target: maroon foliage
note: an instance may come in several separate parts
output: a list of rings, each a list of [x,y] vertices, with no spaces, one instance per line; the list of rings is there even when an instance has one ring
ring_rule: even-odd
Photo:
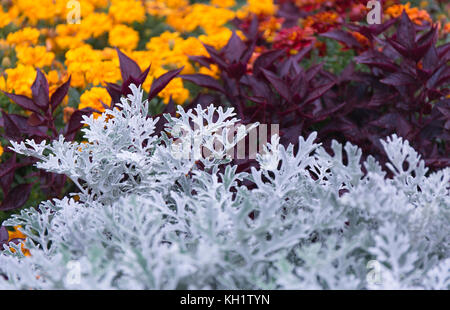
[[[33,139],[39,143],[44,140],[49,141],[56,139],[62,134],[66,140],[72,141],[77,133],[81,128],[82,115],[87,115],[91,113],[91,109],[78,110],[74,112],[65,127],[61,130],[57,130],[55,111],[68,93],[70,82],[70,78],[55,91],[50,98],[49,93],[49,86],[45,76],[38,68],[36,78],[31,88],[32,92],[32,98],[10,93],[3,93],[24,110],[30,112],[29,116],[17,114],[10,114],[3,110],[0,122],[0,128],[3,128],[3,137],[18,142],[28,139]],[[38,177],[41,189],[48,197],[56,197],[61,195],[67,178],[61,175],[28,169],[37,161],[33,158],[17,156],[6,147],[5,152],[13,153],[8,159],[0,164],[0,184],[3,195],[3,200],[0,206],[0,211],[8,211],[22,207],[29,198],[32,186],[35,182],[29,180],[34,177]],[[15,182],[14,174],[20,170],[26,169],[25,182],[12,186]]]

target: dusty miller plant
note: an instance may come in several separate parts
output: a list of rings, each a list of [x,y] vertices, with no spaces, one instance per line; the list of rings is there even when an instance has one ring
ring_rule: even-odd
[[[24,243],[32,256],[24,256],[20,245],[9,244],[0,255],[0,287],[20,289],[339,289],[450,289],[449,231],[450,205],[449,188],[450,168],[430,174],[417,153],[406,141],[394,135],[382,141],[390,162],[388,166],[394,176],[390,179],[372,156],[360,166],[361,150],[349,143],[344,146],[333,142],[331,155],[315,142],[315,132],[306,139],[300,136],[298,150],[280,145],[278,136],[274,136],[263,154],[258,155],[259,168],[247,173],[237,173],[237,167],[230,164],[229,151],[246,133],[240,130],[231,141],[227,129],[239,123],[232,110],[223,111],[212,106],[186,111],[178,107],[178,118],[169,117],[165,135],[155,136],[154,130],[157,120],[148,117],[148,101],[142,101],[142,90],[132,85],[132,94],[121,100],[120,109],[109,110],[95,120],[94,116],[84,118],[86,143],[66,142],[63,138],[50,144],[30,142],[13,143],[13,151],[41,159],[37,166],[50,172],[65,174],[79,187],[80,192],[64,199],[43,202],[38,208],[27,209],[7,221],[5,225],[20,225],[27,238]],[[255,186],[243,186],[242,180],[250,180]],[[75,262],[79,268],[75,277],[71,268]],[[201,154],[200,148],[209,149],[208,157]],[[212,147],[219,140],[221,147]]]

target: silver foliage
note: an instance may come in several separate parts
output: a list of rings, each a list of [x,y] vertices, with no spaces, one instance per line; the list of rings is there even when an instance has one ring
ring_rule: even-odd
[[[394,176],[390,179],[371,156],[364,162],[365,174],[360,164],[361,150],[348,143],[344,147],[336,142],[332,144],[333,154],[327,153],[315,140],[315,132],[306,139],[300,136],[298,153],[290,146],[286,148],[278,144],[278,137],[274,136],[265,153],[258,156],[259,169],[253,168],[250,173],[237,173],[237,167],[230,164],[228,152],[246,134],[242,130],[230,142],[228,128],[238,124],[231,109],[224,111],[213,106],[186,111],[178,107],[178,118],[168,117],[167,134],[158,137],[153,134],[157,120],[147,117],[148,103],[142,100],[142,90],[132,85],[132,95],[122,99],[121,108],[106,112],[97,119],[84,117],[86,144],[65,142],[62,138],[50,144],[33,142],[13,143],[14,151],[41,159],[37,167],[53,172],[66,174],[80,189],[78,202],[73,197],[44,202],[36,209],[27,209],[7,220],[6,225],[20,225],[27,236],[25,246],[32,255],[25,257],[19,245],[6,246],[0,257],[0,288],[39,289],[381,289],[450,289],[449,221],[450,217],[450,168],[429,174],[419,155],[406,141],[394,135],[382,142],[390,160],[388,166]],[[256,186],[250,189],[242,185],[243,180],[251,180]],[[201,147],[209,150],[209,156],[202,156]],[[213,147],[217,140],[222,147]]]

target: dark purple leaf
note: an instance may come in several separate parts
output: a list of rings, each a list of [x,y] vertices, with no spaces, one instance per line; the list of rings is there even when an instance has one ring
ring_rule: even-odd
[[[444,62],[447,62],[450,58],[450,43],[445,43],[447,44],[443,44],[436,48],[437,50],[438,55],[441,60],[442,58]]]
[[[433,46],[429,49],[428,50],[423,59],[423,69],[429,71],[433,70],[437,65],[439,61],[439,60],[436,48]]]
[[[416,80],[410,75],[403,72],[396,72],[391,74],[385,78],[379,81],[383,83],[394,86],[408,85],[416,83]]]
[[[223,49],[224,54],[227,59],[232,63],[238,62],[245,51],[246,50],[246,46],[245,44],[236,33],[236,32],[233,31],[232,35],[228,42]]]
[[[140,68],[136,62],[123,53],[117,48],[116,49],[119,58],[122,80],[124,81],[128,80],[131,76],[138,77],[141,73],[141,72]]]
[[[50,101],[51,107],[52,105],[52,110],[55,111],[58,106],[59,106],[66,96],[70,87],[71,77],[69,75],[69,79],[64,83],[56,89],[56,90],[52,95]]]
[[[148,99],[149,101],[156,97],[159,93],[159,92],[165,88],[170,81],[174,78],[182,71],[184,67],[180,67],[182,68],[172,70],[162,75],[153,81],[149,94]]]
[[[285,52],[282,50],[272,50],[274,51],[269,51],[262,54],[255,60],[253,67],[253,71],[255,75],[263,74],[262,73],[261,69],[266,69],[271,65],[272,65],[274,61],[281,57]]]
[[[408,14],[403,10],[400,19],[400,23],[396,33],[397,42],[398,42],[404,47],[408,50],[411,50],[415,48],[415,30],[414,25],[410,19],[409,18]]]
[[[156,125],[155,126],[155,132],[158,136],[164,129],[165,125],[168,121],[167,120],[164,116],[165,114],[169,114],[173,117],[177,116],[176,115],[176,108],[175,103],[172,98],[172,96],[171,96],[168,103],[161,114],[154,116],[154,118],[159,117],[159,119]]]
[[[1,250],[3,250],[3,244],[7,242],[9,239],[9,234],[7,230],[4,226],[1,226],[0,229],[0,246],[2,246]]]
[[[10,119],[19,130],[20,134],[27,135],[34,138],[36,137],[49,138],[46,133],[47,129],[47,127],[46,126],[34,127],[29,125],[28,122],[28,118],[24,116],[16,114],[10,114],[8,115]]]
[[[319,63],[321,64],[312,65],[306,72],[306,74],[305,76],[307,81],[308,81],[312,80],[323,67],[323,63]]]
[[[290,101],[292,96],[289,88],[285,81],[284,81],[277,76],[272,72],[269,71],[265,69],[261,69],[264,75],[270,83],[277,91],[282,97],[288,101]]]
[[[254,40],[243,54],[241,57],[240,62],[247,65],[251,58],[254,52],[256,46],[256,42]]]
[[[332,82],[316,87],[311,93],[310,92],[305,100],[305,104],[309,103],[319,98],[334,86],[336,84],[333,82]]]
[[[14,179],[14,174],[16,170],[17,166],[16,161],[16,153],[13,152],[12,156],[6,161],[2,162],[0,165],[0,185],[2,189],[5,196],[9,191],[11,186]]]
[[[214,63],[209,57],[203,56],[189,56],[189,59],[192,61],[196,62],[205,67],[210,68],[210,65]]]
[[[150,66],[140,74],[137,79],[137,85],[142,85],[145,81],[147,77],[151,66]]]
[[[40,69],[37,69],[37,73],[36,78],[34,82],[31,87],[33,100],[34,100],[35,104],[44,111],[48,110],[49,102],[49,88],[47,80],[45,76]]]
[[[6,196],[3,200],[0,206],[0,210],[3,211],[7,211],[16,209],[20,208],[25,204],[29,197],[31,192],[32,184],[22,184],[15,186]]]
[[[2,108],[3,123],[3,127],[5,132],[5,137],[12,140],[19,141],[21,140],[21,131],[19,128],[10,116],[11,115],[7,114]]]
[[[66,139],[70,141],[74,139],[77,132],[81,129],[83,125],[81,122],[83,120],[83,116],[89,116],[93,111],[93,109],[88,108],[84,108],[86,109],[77,110],[73,112],[67,125],[64,131],[64,135]]]
[[[219,66],[220,69],[224,70],[226,69],[228,65],[226,62],[212,46],[205,44],[203,44],[205,48],[209,54],[212,61]]]
[[[38,126],[43,125],[46,121],[45,117],[44,117],[38,113],[32,113],[28,119],[27,123],[31,126]]]
[[[397,65],[388,57],[382,53],[376,50],[372,50],[365,52],[355,58],[356,63],[365,64],[370,66],[374,66],[390,72],[394,72],[397,71]]]
[[[120,102],[121,94],[122,94],[121,91],[122,89],[120,85],[113,83],[107,83],[107,87],[106,88],[111,98],[111,106],[112,108],[115,104]]]
[[[231,78],[239,80],[246,72],[246,65],[242,63],[238,62],[240,63],[234,63],[228,66],[228,67],[226,70],[227,73]]]
[[[27,97],[22,95],[18,95],[10,93],[3,92],[3,93],[18,105],[24,109],[30,111],[34,112],[38,112],[40,111],[38,107],[34,104],[33,100]]]
[[[206,88],[215,90],[220,92],[225,93],[225,91],[221,84],[216,80],[212,77],[204,74],[192,74],[188,75],[181,75],[180,77],[184,80],[191,82],[201,87],[205,87]]]
[[[313,49],[314,45],[315,44],[309,44],[309,45],[305,47],[299,52],[296,55],[292,56],[292,60],[293,59],[297,62],[299,62]]]
[[[347,32],[339,29],[335,29],[328,32],[324,33],[319,36],[321,36],[329,38],[334,39],[343,43],[349,47],[352,48],[361,48],[361,45],[354,36]]]
[[[449,78],[450,74],[450,67],[448,66],[441,66],[430,78],[427,82],[426,85],[428,89],[432,89],[435,88],[441,83],[445,82]]]

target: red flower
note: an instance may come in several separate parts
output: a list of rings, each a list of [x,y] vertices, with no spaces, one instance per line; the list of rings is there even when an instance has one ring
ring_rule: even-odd
[[[305,47],[310,45],[316,39],[313,37],[314,31],[312,28],[308,27],[303,29],[296,25],[295,27],[283,29],[276,34],[272,44],[275,49],[281,49],[285,50],[289,54],[295,54]]]

